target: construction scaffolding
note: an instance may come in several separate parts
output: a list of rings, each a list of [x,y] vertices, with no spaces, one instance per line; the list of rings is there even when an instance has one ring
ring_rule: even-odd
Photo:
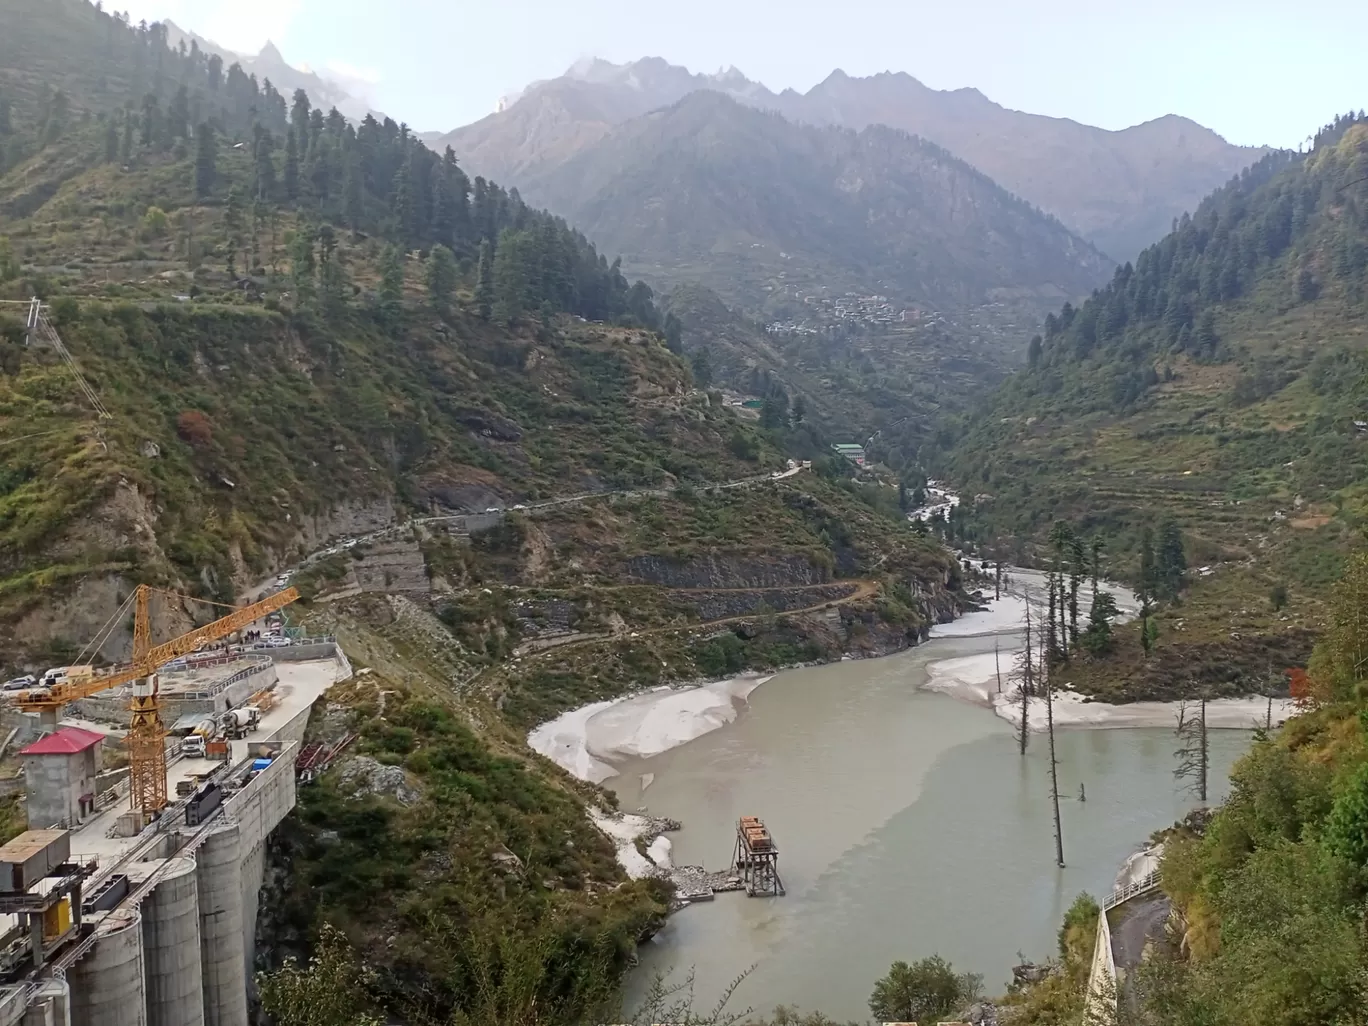
[[[777,867],[779,854],[777,846],[765,825],[758,817],[742,816],[738,823],[732,870],[741,880],[748,896],[783,896],[785,892]]]

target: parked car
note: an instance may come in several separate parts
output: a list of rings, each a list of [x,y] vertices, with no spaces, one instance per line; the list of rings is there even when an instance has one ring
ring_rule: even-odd
[[[0,690],[8,691],[29,689],[36,686],[38,682],[34,675],[24,675],[5,682],[0,688]]]
[[[279,636],[274,636],[267,639],[265,643],[267,647],[284,647],[289,646],[293,643],[291,639]]]

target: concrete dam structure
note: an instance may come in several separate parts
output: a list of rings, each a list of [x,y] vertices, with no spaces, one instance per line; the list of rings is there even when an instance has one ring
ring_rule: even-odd
[[[198,794],[219,795],[216,806],[199,822],[200,805],[190,798],[170,808],[160,820],[147,828],[127,854],[90,875],[81,904],[77,939],[29,977],[0,989],[0,1026],[248,1026],[247,988],[252,960],[257,897],[262,881],[264,840],[294,806],[297,741],[254,743],[252,754]]]

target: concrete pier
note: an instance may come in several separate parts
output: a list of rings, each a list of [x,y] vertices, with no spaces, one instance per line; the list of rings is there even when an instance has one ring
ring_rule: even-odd
[[[37,992],[31,999],[22,1021],[22,1026],[70,1026],[70,989],[65,979],[47,979],[38,985]]]
[[[204,1026],[204,1015],[197,866],[194,858],[168,859],[161,876],[142,905],[148,1026]]]
[[[243,893],[241,873],[241,842],[239,826],[233,823],[214,830],[197,851],[198,918],[200,938],[203,1009],[205,1026],[248,1026],[246,963],[244,948]]]
[[[121,908],[109,913],[96,927],[96,942],[90,953],[73,967],[68,976],[71,991],[70,1026],[147,1026],[142,919],[138,910]]]

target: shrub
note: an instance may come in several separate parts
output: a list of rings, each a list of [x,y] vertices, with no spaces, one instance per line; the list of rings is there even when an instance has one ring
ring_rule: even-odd
[[[977,999],[982,978],[974,974],[956,974],[951,965],[937,954],[910,965],[901,961],[893,963],[887,976],[877,982],[869,1000],[869,1006],[874,1016],[881,1021],[920,1022],[941,1018],[954,1012],[958,1006]]]
[[[176,421],[177,434],[182,440],[196,448],[204,448],[212,443],[213,436],[211,424],[207,416],[202,412],[195,410],[187,410],[179,414]]]
[[[145,239],[154,239],[163,237],[168,229],[168,219],[166,213],[159,207],[153,205],[148,208],[142,220],[142,234]]]

